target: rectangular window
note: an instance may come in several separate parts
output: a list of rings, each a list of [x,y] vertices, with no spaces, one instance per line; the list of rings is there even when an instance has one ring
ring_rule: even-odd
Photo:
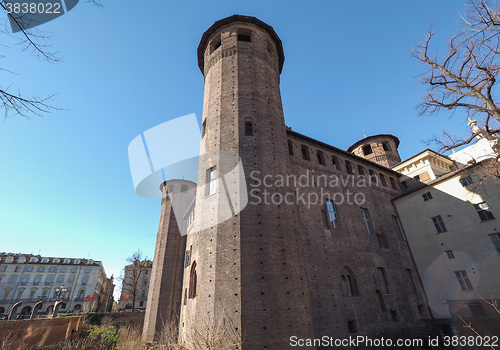
[[[216,166],[212,166],[214,167],[209,168],[206,173],[206,195],[208,196],[216,193],[216,174],[217,176]]]
[[[478,204],[474,204],[474,208],[475,208],[478,215],[481,221],[482,222],[495,219],[493,215],[489,209],[489,206],[484,202]]]
[[[83,289],[81,290],[80,290],[78,294],[78,298],[83,298],[85,293],[85,290]]]
[[[73,267],[71,270],[72,273],[76,273],[77,269],[76,267]]]
[[[24,277],[22,280],[21,285],[27,285],[28,281],[29,281],[29,277]]]
[[[369,235],[375,234],[374,233],[374,231],[370,216],[368,209],[364,208],[361,208],[362,216],[363,216],[363,220],[365,224]]]
[[[6,290],[4,293],[3,299],[6,300],[8,299],[10,292],[9,290]]]
[[[440,215],[436,216],[431,218],[438,233],[446,232],[447,230],[442,219]]]
[[[408,277],[410,281],[413,288],[413,290],[416,294],[417,292],[417,287],[413,278],[412,274],[411,269],[406,269]]]
[[[56,267],[53,266],[49,268],[49,272],[55,272],[56,271]]]
[[[36,290],[31,290],[30,294],[29,299],[34,299],[34,297]]]
[[[70,276],[69,278],[68,276],[68,282],[72,283],[73,281],[74,283],[74,276]]]
[[[492,241],[494,245],[496,250],[500,253],[500,233],[492,233],[494,234],[489,234],[489,236]]]
[[[327,200],[326,202],[326,206],[328,218],[328,221],[331,227],[336,229],[340,228],[339,221],[338,217],[335,203],[331,200]]]
[[[46,297],[48,292],[48,290],[43,290],[42,295],[42,297]]]
[[[23,293],[23,291],[21,290],[19,291],[18,292],[16,300],[17,298],[18,300],[22,298],[21,297]]]
[[[14,283],[16,279],[16,277],[12,277],[9,279],[9,283]]]
[[[20,268],[21,267],[17,266],[15,268],[15,272],[18,272]]]
[[[340,170],[339,159],[337,157],[333,156],[332,155],[332,160],[333,168],[336,170]]]
[[[64,282],[64,277],[58,277],[57,279],[57,283],[61,283]]]
[[[325,165],[324,155],[323,152],[318,150],[317,153],[317,155],[318,163],[322,165]]]
[[[38,285],[40,283],[41,279],[41,277],[35,277],[34,280],[34,285]]]
[[[88,277],[84,277],[82,280],[82,284],[87,284],[88,282]]]
[[[309,151],[307,147],[308,146],[302,145],[301,148],[302,157],[303,159],[308,161],[310,160]]]
[[[351,162],[347,161],[345,163],[347,172],[350,174],[354,174],[353,168],[353,164]]]
[[[89,272],[90,274],[91,269],[89,268],[85,268],[84,272],[88,274]]]
[[[455,274],[462,290],[465,291],[469,291],[473,290],[473,288],[468,277],[466,273],[466,271],[462,270],[460,271],[455,271]]]
[[[32,266],[28,266],[26,269],[27,272],[31,272],[33,269],[33,267]]]
[[[471,184],[473,184],[473,181],[471,176],[468,176],[468,177],[460,179],[460,182],[463,187],[465,187]]]
[[[46,267],[40,266],[38,269],[39,272],[44,272],[45,268]]]
[[[447,250],[446,253],[449,259],[453,259],[455,258],[452,250]]]
[[[386,273],[384,268],[382,267],[377,267],[377,269],[381,285],[383,290],[385,294],[391,294],[391,293],[388,282]]]
[[[422,196],[425,202],[426,201],[433,199],[432,194],[429,192],[427,192],[422,195]]]
[[[288,140],[288,145],[289,155],[292,156],[294,155],[293,146],[293,145],[292,141]]]
[[[7,268],[7,266],[3,266],[2,268],[2,272],[6,272]]]
[[[400,220],[398,216],[392,216],[393,222],[395,226],[399,239],[403,241],[406,241],[405,233],[404,233]]]

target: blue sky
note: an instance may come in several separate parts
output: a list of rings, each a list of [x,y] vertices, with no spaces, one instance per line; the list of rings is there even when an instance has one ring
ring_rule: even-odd
[[[23,51],[14,39],[0,33],[0,67],[12,72],[0,71],[0,85],[27,95],[45,96],[57,93],[50,103],[65,110],[30,119],[13,116],[0,122],[0,223],[1,251],[41,254],[46,256],[79,257],[102,260],[107,273],[119,275],[128,256],[140,248],[149,258],[153,257],[160,210],[160,200],[141,198],[135,194],[128,164],[127,148],[130,141],[142,132],[165,121],[192,113],[201,119],[203,99],[203,77],[197,66],[196,49],[203,32],[215,21],[236,13],[255,16],[274,27],[284,44],[285,62],[281,78],[281,89],[286,122],[294,130],[344,149],[367,134],[391,133],[401,138],[400,153],[403,160],[427,147],[422,141],[447,129],[459,134],[467,132],[466,122],[458,114],[450,120],[446,114],[435,118],[417,117],[416,107],[426,88],[420,84],[418,76],[426,69],[410,56],[411,49],[423,41],[431,24],[437,33],[432,48],[444,54],[446,41],[458,28],[459,11],[465,9],[461,1],[312,1],[302,2],[280,1],[157,1],[141,2],[104,0],[104,8],[99,9],[81,1],[71,12],[38,28],[51,36],[50,43],[64,60],[57,64],[43,62]]]

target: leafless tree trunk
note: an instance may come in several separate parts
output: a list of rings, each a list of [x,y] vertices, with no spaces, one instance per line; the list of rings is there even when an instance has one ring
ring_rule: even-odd
[[[426,114],[433,115],[443,110],[455,111],[460,110],[466,111],[469,117],[475,117],[480,123],[480,128],[485,132],[487,137],[493,137],[498,138],[500,121],[500,109],[498,105],[496,93],[497,77],[500,71],[499,63],[500,53],[500,11],[498,5],[488,0],[468,0],[468,9],[462,17],[463,27],[461,31],[450,39],[448,46],[448,52],[442,60],[435,55],[429,55],[430,44],[434,33],[430,31],[426,40],[413,51],[413,56],[427,67],[428,71],[422,75],[422,82],[429,87],[428,93],[422,99],[419,109],[421,115]],[[444,137],[436,140],[444,151],[471,143],[479,133],[473,131],[468,137],[460,139],[445,131]]]
[[[143,257],[142,253],[139,249],[126,259],[131,264],[125,267],[124,276],[119,279],[122,281],[122,289],[125,289],[132,297],[132,311],[136,310],[135,309],[135,303],[139,290],[141,278],[143,274],[147,267],[147,257]]]

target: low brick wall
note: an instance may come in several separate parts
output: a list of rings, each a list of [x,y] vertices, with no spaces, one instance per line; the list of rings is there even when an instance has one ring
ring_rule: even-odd
[[[48,345],[72,339],[79,337],[84,325],[85,316],[72,316],[63,318],[24,320],[4,321],[0,321],[0,345],[3,340],[15,339],[13,347],[8,347],[9,350],[23,350],[27,348]]]
[[[130,312],[110,313],[105,315],[102,320],[102,324],[110,324],[118,327],[129,326],[142,330],[143,325],[144,321],[144,311],[133,311],[135,312]]]

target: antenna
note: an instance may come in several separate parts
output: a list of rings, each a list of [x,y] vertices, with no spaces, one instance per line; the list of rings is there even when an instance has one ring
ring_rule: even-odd
[[[367,136],[364,129],[363,128],[363,133],[365,139]]]
[[[90,249],[88,253],[87,259],[89,259],[90,253]]]

